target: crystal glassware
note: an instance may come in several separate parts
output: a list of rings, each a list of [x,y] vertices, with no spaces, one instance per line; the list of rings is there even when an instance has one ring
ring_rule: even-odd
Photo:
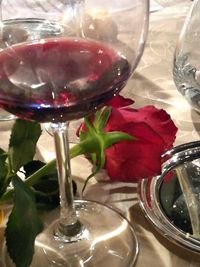
[[[173,75],[176,86],[178,90],[185,98],[195,110],[200,111],[200,53],[199,49],[200,37],[199,21],[200,22],[199,14],[200,8],[200,1],[196,0],[193,3],[184,23],[182,30],[178,39],[177,45],[175,51],[174,58],[173,71]]]
[[[58,175],[60,194],[60,218],[52,222],[37,238],[35,244],[35,252],[31,266],[60,266],[96,266],[100,267],[107,266],[123,267],[133,265],[138,251],[138,243],[132,227],[128,221],[118,212],[100,203],[84,200],[74,201],[71,183],[69,152],[67,132],[69,121],[78,119],[94,111],[122,89],[136,67],[142,54],[148,28],[149,0],[127,0],[123,1],[109,0],[60,0],[56,1],[42,0],[34,0],[16,1],[1,0],[1,17],[0,30],[1,34],[0,53],[0,104],[4,109],[21,118],[37,121],[41,123],[50,123],[54,139],[57,162]],[[6,267],[14,265],[5,255],[4,263]]]

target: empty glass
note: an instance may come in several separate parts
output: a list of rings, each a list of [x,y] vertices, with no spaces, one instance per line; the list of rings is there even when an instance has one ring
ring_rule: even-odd
[[[175,83],[177,88],[180,92],[195,110],[200,111],[200,52],[199,48],[200,44],[200,29],[199,25],[200,23],[200,18],[199,14],[200,10],[200,0],[195,0],[189,12],[185,22],[178,40],[175,52],[174,59],[173,74]]]

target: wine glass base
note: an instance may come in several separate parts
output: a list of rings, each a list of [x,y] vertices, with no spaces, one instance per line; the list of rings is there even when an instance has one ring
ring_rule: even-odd
[[[91,201],[79,200],[75,202],[78,219],[84,226],[81,236],[74,242],[62,242],[55,240],[53,234],[56,222],[53,223],[38,236],[35,243],[35,252],[31,266],[32,267],[81,267],[85,266],[90,267],[105,267],[109,266],[120,267],[132,267],[136,260],[138,253],[138,242],[134,230],[126,218],[115,210],[102,204]],[[6,249],[6,246],[4,245],[2,257],[3,261],[3,267],[13,267],[15,266],[10,259]]]

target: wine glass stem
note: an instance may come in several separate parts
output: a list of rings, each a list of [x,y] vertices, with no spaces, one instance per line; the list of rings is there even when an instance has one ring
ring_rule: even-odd
[[[55,234],[57,238],[65,239],[70,241],[71,238],[76,236],[81,230],[81,225],[77,218],[75,209],[74,204],[73,190],[72,183],[70,163],[69,152],[68,131],[69,123],[68,122],[64,123],[52,123],[51,126],[54,138],[55,147],[57,164],[58,177],[60,196],[60,219],[57,226],[56,233]]]

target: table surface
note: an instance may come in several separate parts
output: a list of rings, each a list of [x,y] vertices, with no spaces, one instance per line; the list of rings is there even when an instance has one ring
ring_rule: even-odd
[[[187,12],[191,4],[188,0],[188,3],[164,8],[150,14],[150,25],[148,37],[144,53],[141,61],[135,73],[123,91],[123,95],[131,97],[135,100],[135,107],[140,107],[148,104],[152,104],[159,108],[164,108],[171,116],[178,128],[177,140],[175,144],[179,144],[192,141],[199,139],[199,133],[200,129],[199,116],[189,105],[176,89],[172,77],[172,67],[174,48]],[[132,184],[118,183],[112,184],[108,182],[97,182],[93,180],[87,189],[85,195],[86,198],[98,200],[113,206],[124,212],[134,226],[140,245],[140,252],[135,267],[145,267],[149,265],[159,267],[193,267],[200,266],[200,255],[195,254],[188,251],[167,240],[157,232],[144,216],[139,206],[137,196],[137,184]],[[47,160],[54,157],[52,137],[44,130],[40,139],[37,154]],[[72,173],[76,176],[79,183],[83,183],[82,177],[86,177],[90,172],[90,163],[83,157],[72,159]],[[0,125],[1,134],[0,147],[6,148],[12,122],[1,122]],[[97,178],[101,179],[102,172]],[[3,238],[1,233],[0,240]]]

